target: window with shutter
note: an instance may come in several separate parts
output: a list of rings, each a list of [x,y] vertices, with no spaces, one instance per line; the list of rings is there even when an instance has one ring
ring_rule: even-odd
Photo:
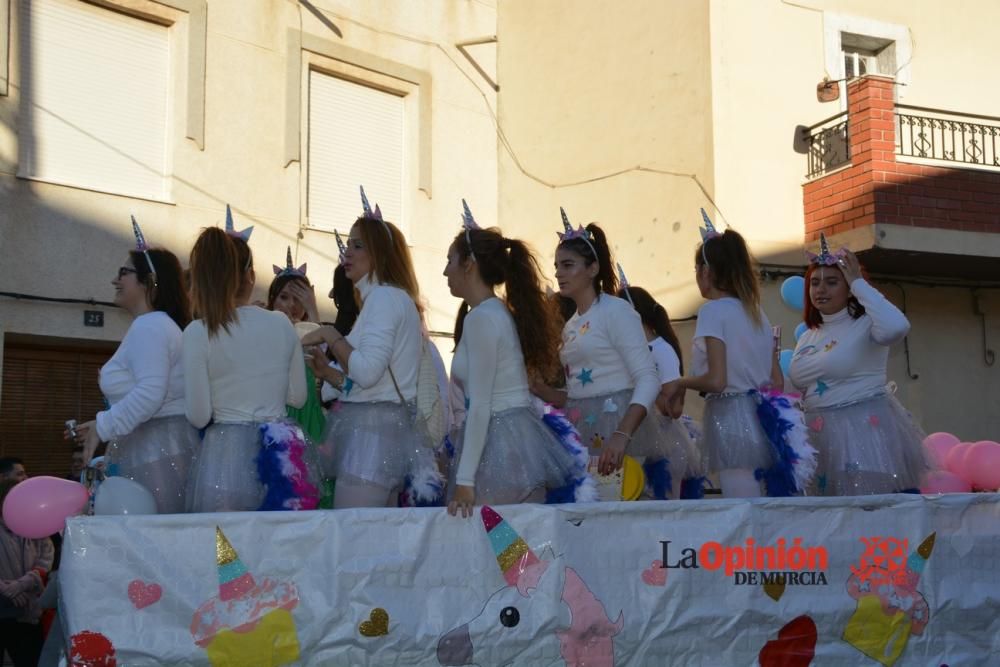
[[[15,456],[23,459],[29,476],[48,475],[60,477],[68,475],[73,445],[63,439],[64,422],[69,419],[84,421],[93,419],[97,412],[104,409],[104,400],[98,386],[98,372],[114,350],[82,350],[25,346],[8,344],[4,346],[2,385],[0,395],[0,456]]]
[[[168,27],[76,0],[20,0],[20,74],[24,114],[19,122],[19,176],[99,191],[159,200],[169,199],[168,175],[170,170],[168,139],[170,62]]]
[[[307,216],[311,228],[347,230],[361,212],[359,185],[363,185],[373,206],[378,203],[385,219],[392,221],[407,233],[404,189],[405,175],[405,97],[316,71],[311,71],[309,77]]]

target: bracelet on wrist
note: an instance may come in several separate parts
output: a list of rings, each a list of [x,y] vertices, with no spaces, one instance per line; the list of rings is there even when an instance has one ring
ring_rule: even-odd
[[[620,430],[615,430],[612,435],[616,435],[616,434],[624,436],[627,440],[629,442],[631,442],[632,438],[632,436],[625,432]]]

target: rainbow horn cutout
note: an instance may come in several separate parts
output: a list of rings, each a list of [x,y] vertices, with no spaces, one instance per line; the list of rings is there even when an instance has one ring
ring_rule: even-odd
[[[527,568],[540,562],[536,555],[531,551],[527,544],[499,514],[489,506],[482,506],[481,515],[485,529],[502,575],[509,586],[516,586],[521,575]]]

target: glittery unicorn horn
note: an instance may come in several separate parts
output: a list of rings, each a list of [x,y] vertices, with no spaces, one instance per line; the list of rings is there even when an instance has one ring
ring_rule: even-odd
[[[335,230],[335,234],[336,242],[338,247],[339,259],[339,263],[344,264],[347,246],[339,233],[339,231]]]
[[[482,520],[499,567],[504,578],[509,586],[517,586],[521,576],[528,568],[541,562],[524,541],[505,520],[505,519],[489,506],[483,506],[481,510]]]
[[[462,200],[463,212],[461,217],[466,240],[471,258],[475,263],[476,259],[472,244],[470,231],[482,229],[476,221],[464,197]]]
[[[216,549],[219,586],[219,599],[223,601],[236,599],[244,595],[256,586],[256,582],[239,557],[237,553],[219,527],[216,526]]]
[[[227,204],[226,212],[225,231],[232,237],[239,238],[248,243],[254,227],[252,226],[239,231],[235,230],[233,218],[229,204]]]
[[[806,253],[810,264],[814,264],[822,266],[835,266],[840,263],[845,255],[843,249],[835,253],[831,253],[829,247],[825,234],[820,232],[820,254],[818,255],[807,251]]]
[[[634,309],[635,305],[629,289],[630,285],[622,266],[620,263],[616,263],[620,285],[620,287],[624,292],[628,300]]]
[[[149,254],[149,247],[146,241],[139,225],[133,214],[131,217],[131,221],[136,242],[136,250],[143,253],[150,272],[153,276],[154,286],[156,286],[156,272]]]
[[[281,267],[277,265],[272,265],[275,276],[291,275],[305,278],[307,265],[305,263],[297,268],[294,267],[292,260],[292,256],[290,246],[288,246],[286,253],[286,267]]]
[[[591,232],[581,225],[575,231],[573,228],[563,207],[560,207],[560,211],[564,232],[557,232],[561,243],[578,238],[583,240],[591,250],[595,259],[599,256],[591,241]]]
[[[918,582],[925,566],[932,552],[936,537],[936,531],[927,536],[918,547],[915,551],[910,554],[907,561],[907,568],[906,587],[911,590],[915,590]]]
[[[704,223],[705,223],[705,227],[699,228],[701,236],[703,242],[722,235],[717,230],[704,208],[699,209]]]
[[[392,232],[384,220],[378,204],[376,203],[374,210],[371,207],[368,200],[363,186],[359,186],[363,210],[363,217],[380,222],[387,233],[391,242],[392,238]]]

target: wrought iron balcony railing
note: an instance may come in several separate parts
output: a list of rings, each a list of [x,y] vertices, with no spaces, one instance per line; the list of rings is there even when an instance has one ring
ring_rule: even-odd
[[[850,161],[850,147],[848,129],[848,118],[846,112],[841,112],[822,121],[808,128],[808,178],[815,178]]]
[[[897,111],[896,151],[897,155],[991,167],[1000,167],[1000,156],[997,151],[1000,134],[1000,118],[903,105],[896,105]],[[917,111],[922,115],[907,113],[903,111]]]

